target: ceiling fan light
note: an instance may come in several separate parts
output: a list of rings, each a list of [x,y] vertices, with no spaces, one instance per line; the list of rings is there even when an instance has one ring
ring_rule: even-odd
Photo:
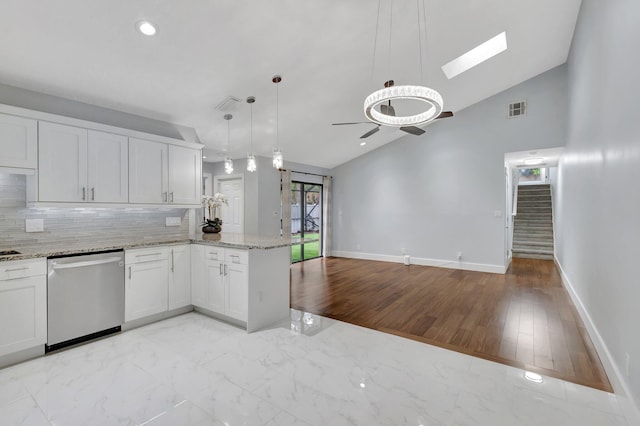
[[[272,164],[275,169],[279,169],[283,168],[283,155],[282,151],[278,148],[274,148],[273,151],[273,159]]]
[[[364,112],[366,117],[371,121],[378,124],[398,127],[419,125],[427,123],[439,116],[443,109],[443,99],[439,92],[428,87],[409,85],[398,86],[386,87],[373,93],[366,98],[364,104]],[[406,99],[419,101],[425,103],[428,107],[424,112],[409,116],[394,116],[382,113],[375,108],[384,103],[400,99]]]
[[[224,169],[226,174],[231,174],[233,171],[233,161],[230,157],[226,157],[224,161]]]

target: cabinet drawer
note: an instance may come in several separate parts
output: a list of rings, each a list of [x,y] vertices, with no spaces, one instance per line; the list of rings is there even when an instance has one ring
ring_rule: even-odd
[[[33,259],[17,261],[0,262],[0,280],[10,280],[47,274],[47,268],[46,259],[42,258],[43,259]]]
[[[227,249],[225,252],[225,263],[247,265],[248,263],[248,250],[243,250]]]
[[[208,260],[219,261],[221,262],[224,261],[224,254],[225,250],[223,248],[217,247],[206,247],[205,250],[205,260],[210,261]]]
[[[169,255],[169,249],[164,246],[160,247],[157,247],[141,249],[127,250],[125,252],[125,262],[127,265],[130,264],[149,262],[168,259]]]

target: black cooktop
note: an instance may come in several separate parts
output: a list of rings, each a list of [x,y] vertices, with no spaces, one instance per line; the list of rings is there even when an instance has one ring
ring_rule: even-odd
[[[20,252],[13,250],[7,250],[5,251],[0,251],[0,256],[14,255],[21,254]]]

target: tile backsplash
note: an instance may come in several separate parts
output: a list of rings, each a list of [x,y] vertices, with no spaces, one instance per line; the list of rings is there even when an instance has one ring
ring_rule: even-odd
[[[85,239],[93,241],[114,239],[156,237],[163,235],[189,235],[189,210],[165,207],[151,208],[26,208],[26,176],[0,173],[0,249],[17,249],[21,246],[41,243],[46,244],[61,244]],[[44,219],[44,231],[29,233],[25,231],[25,219]],[[165,227],[165,217],[182,217],[180,226]]]

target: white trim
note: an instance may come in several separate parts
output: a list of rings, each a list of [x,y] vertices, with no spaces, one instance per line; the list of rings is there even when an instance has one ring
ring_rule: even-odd
[[[592,341],[609,379],[626,418],[630,424],[640,424],[640,410],[632,396],[633,394],[629,388],[622,372],[615,362],[611,353],[592,319],[574,288],[570,280],[563,269],[556,255],[554,253],[554,261],[559,271],[563,283],[580,317],[587,329],[588,334]]]
[[[501,265],[484,264],[467,262],[461,262],[453,260],[432,259],[412,257],[410,259],[411,264],[423,266],[429,266],[463,270],[504,274],[506,271],[506,267]],[[332,257],[339,257],[390,262],[399,263],[404,263],[404,256],[397,256],[380,254],[344,251],[332,251]]]
[[[16,174],[21,175],[35,175],[35,169],[27,168],[21,168],[7,167],[1,166],[0,169],[0,173]]]
[[[111,133],[118,134],[130,137],[149,140],[193,148],[200,149],[204,148],[204,144],[200,144],[153,134],[89,121],[38,111],[13,106],[4,104],[0,104],[0,113],[56,123],[63,124]]]

